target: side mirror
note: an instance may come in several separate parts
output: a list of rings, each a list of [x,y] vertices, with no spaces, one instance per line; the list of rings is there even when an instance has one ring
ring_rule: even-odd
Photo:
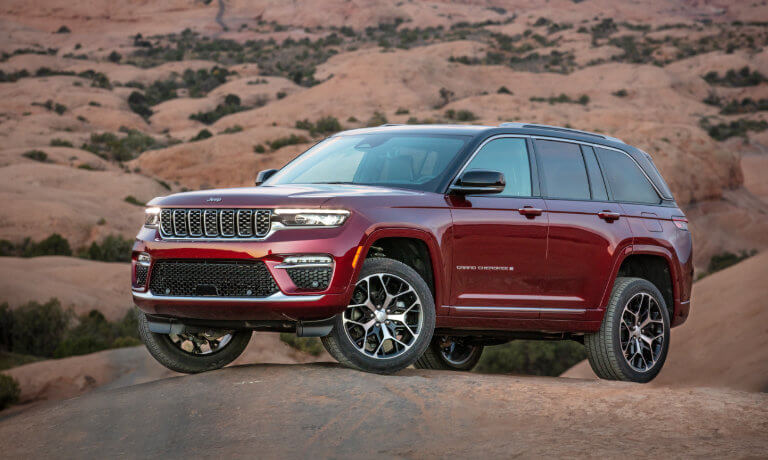
[[[263,170],[258,173],[255,181],[255,185],[258,186],[260,185],[268,179],[278,171],[277,169],[265,169],[267,170]]]
[[[455,184],[450,187],[450,192],[463,195],[470,194],[493,194],[502,192],[505,187],[505,180],[504,176],[501,172],[484,170],[470,170],[463,173],[457,180]]]

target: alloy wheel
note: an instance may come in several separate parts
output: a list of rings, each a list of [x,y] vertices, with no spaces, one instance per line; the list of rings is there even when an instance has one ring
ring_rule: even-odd
[[[424,318],[421,300],[412,286],[400,277],[389,274],[374,274],[357,281],[351,302],[342,316],[343,327],[347,336],[358,352],[368,357],[376,359],[389,359],[397,357],[409,350],[416,342],[421,331]]]
[[[625,306],[621,316],[620,333],[620,338],[623,356],[630,367],[639,372],[646,372],[652,369],[661,356],[664,348],[665,325],[663,319],[662,308],[652,296],[645,292],[640,292],[631,297]]]
[[[459,337],[449,337],[445,336],[440,338],[439,344],[442,357],[449,363],[455,366],[461,366],[470,360],[477,346],[467,344],[465,340]]]

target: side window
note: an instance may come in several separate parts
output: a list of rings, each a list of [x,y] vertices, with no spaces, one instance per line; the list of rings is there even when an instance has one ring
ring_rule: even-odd
[[[600,148],[596,148],[596,152],[603,167],[610,187],[615,200],[620,201],[656,204],[660,203],[660,198],[645,176],[634,161],[625,154],[618,152]]]
[[[574,200],[590,200],[591,196],[588,177],[582,153],[578,144],[563,142],[543,140],[535,140],[536,151],[540,160],[544,190],[547,197]]]
[[[529,158],[526,145],[526,140],[522,138],[500,138],[491,141],[486,144],[478,151],[465,170],[489,170],[503,173],[506,184],[505,189],[501,193],[491,196],[508,196],[512,197],[523,196],[531,196],[531,179]]]
[[[595,156],[593,148],[589,146],[582,145],[581,148],[586,162],[592,196],[592,200],[603,201],[607,201],[608,198],[604,181],[600,168]]]

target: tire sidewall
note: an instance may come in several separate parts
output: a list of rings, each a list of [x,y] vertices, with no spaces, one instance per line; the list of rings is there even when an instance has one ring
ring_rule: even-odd
[[[220,368],[232,362],[242,353],[249,342],[253,332],[249,330],[237,330],[232,332],[232,338],[224,348],[208,355],[195,355],[184,352],[171,343],[170,339],[167,335],[150,332],[145,313],[139,312],[139,334],[151,355],[159,362],[168,368],[177,372],[186,373],[197,373]]]
[[[670,319],[667,307],[661,292],[651,283],[643,279],[636,279],[629,283],[617,296],[615,310],[612,318],[613,334],[612,340],[615,345],[613,349],[618,366],[622,372],[629,380],[642,383],[648,382],[655,378],[663,367],[670,347]],[[624,307],[631,298],[640,293],[645,293],[651,295],[660,307],[664,325],[664,335],[662,352],[654,367],[645,372],[636,371],[629,365],[624,357],[621,347],[621,319]]]
[[[474,345],[474,348],[469,358],[461,364],[456,364],[446,359],[442,351],[442,347],[440,341],[440,337],[433,337],[432,343],[430,345],[431,350],[437,357],[446,369],[461,371],[470,371],[477,365],[482,355],[484,349],[483,345]]]
[[[410,267],[400,262],[385,258],[366,259],[357,279],[359,280],[374,274],[385,274],[394,275],[408,282],[416,292],[421,302],[423,318],[421,329],[414,345],[403,354],[393,358],[377,359],[366,356],[359,352],[348,336],[343,324],[343,313],[338,314],[334,320],[334,327],[330,334],[335,336],[335,340],[344,356],[356,367],[365,371],[377,373],[392,373],[411,365],[420,357],[431,343],[435,325],[435,309],[433,297],[425,281]]]

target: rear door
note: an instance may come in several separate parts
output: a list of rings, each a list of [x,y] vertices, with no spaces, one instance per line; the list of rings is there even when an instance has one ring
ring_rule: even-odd
[[[543,299],[541,319],[584,319],[587,309],[597,308],[611,272],[616,253],[633,240],[626,218],[619,204],[609,201],[601,171],[592,147],[573,142],[536,138],[534,142],[539,169],[542,190],[549,216],[549,227],[546,292]]]
[[[543,199],[539,198],[534,162],[528,148],[528,139],[520,137],[496,137],[482,145],[464,170],[491,170],[503,172],[507,185],[502,193],[491,195],[447,196],[453,219],[453,255],[451,298],[451,315],[470,317],[538,318],[538,306],[546,274],[547,214]]]

